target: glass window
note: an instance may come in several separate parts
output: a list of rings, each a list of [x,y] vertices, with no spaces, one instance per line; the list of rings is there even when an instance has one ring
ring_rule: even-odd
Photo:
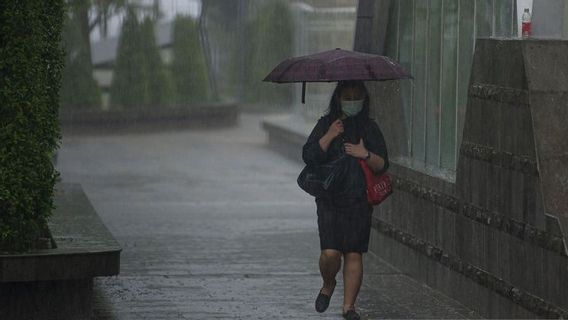
[[[457,153],[461,142],[463,123],[465,116],[467,101],[467,95],[469,84],[471,69],[471,63],[473,59],[473,55],[475,36],[475,12],[476,14],[475,2],[470,0],[460,0],[459,6],[460,10],[459,17],[459,25],[458,62],[457,105],[457,127],[456,152],[455,159],[457,159]]]
[[[488,37],[492,35],[493,23],[493,0],[475,0],[476,36],[476,38],[481,37]]]
[[[442,47],[442,70],[440,84],[442,89],[441,114],[440,147],[440,167],[449,169],[455,167],[455,155],[456,103],[457,67],[458,56],[457,48],[459,27],[458,26],[458,1],[454,0],[444,0],[443,5],[443,30]]]
[[[412,106],[412,127],[411,148],[410,153],[413,158],[418,159],[425,159],[425,152],[426,142],[425,144],[426,132],[425,117],[427,85],[427,62],[428,60],[427,51],[429,43],[428,38],[428,1],[414,1],[414,17],[415,21],[414,26],[414,44],[413,69],[413,74],[415,83],[414,90],[414,100]]]
[[[428,29],[429,33],[428,58],[428,69],[427,88],[426,93],[427,97],[426,102],[427,106],[426,123],[426,165],[437,166],[439,163],[439,157],[440,147],[439,143],[440,133],[441,93],[440,78],[441,74],[442,44],[441,40],[442,28],[442,11],[443,0],[432,0],[430,4],[429,13],[429,24]]]
[[[399,0],[399,19],[398,23],[399,29],[399,33],[397,34],[399,46],[398,55],[397,59],[404,68],[413,74],[414,74],[413,62],[414,40],[414,0]],[[406,126],[409,130],[407,137],[409,137],[409,145],[411,145],[413,128],[412,123],[412,105],[414,89],[413,88],[413,82],[409,81],[401,81],[401,93],[405,117],[407,124]],[[391,36],[390,33],[387,38]]]
[[[429,172],[455,172],[458,146],[461,140],[461,134],[467,101],[467,96],[475,39],[479,37],[510,37],[515,29],[514,8],[515,0],[402,0],[394,1],[391,7],[386,43],[386,54],[398,61],[414,75],[414,81],[400,81],[404,114],[409,130],[410,164],[417,169]]]

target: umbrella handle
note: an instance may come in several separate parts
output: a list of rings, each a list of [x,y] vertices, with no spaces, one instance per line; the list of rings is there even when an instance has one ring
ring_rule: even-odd
[[[305,94],[306,86],[306,82],[304,82],[306,81],[302,82],[302,98],[301,100],[302,104],[305,104]]]

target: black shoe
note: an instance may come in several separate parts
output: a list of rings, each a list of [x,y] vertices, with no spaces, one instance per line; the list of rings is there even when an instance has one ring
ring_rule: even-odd
[[[330,300],[336,285],[337,285],[337,281],[335,281],[335,284],[330,293],[329,296],[325,294],[322,293],[322,288],[319,293],[316,299],[315,304],[315,308],[317,312],[321,313],[325,311],[328,308]]]
[[[348,320],[359,320],[361,319],[359,314],[353,309],[349,309],[347,312],[342,314],[343,317]]]

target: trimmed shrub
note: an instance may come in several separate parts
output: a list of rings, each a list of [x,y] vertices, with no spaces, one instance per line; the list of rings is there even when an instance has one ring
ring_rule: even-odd
[[[65,58],[65,66],[63,70],[62,82],[62,86],[60,94],[60,106],[62,110],[83,109],[100,109],[102,102],[101,93],[97,83],[93,77],[93,71],[88,47],[85,42],[89,40],[83,38],[80,31],[79,25],[75,19],[66,15],[62,37],[62,46],[66,53]]]
[[[114,69],[114,75],[110,91],[110,104],[112,108],[121,109],[137,109],[167,107],[173,105],[173,86],[171,78],[161,59],[154,32],[154,22],[151,18],[147,18],[140,24],[133,7],[128,7],[119,40],[118,51]]]
[[[211,93],[210,91],[206,63],[199,39],[198,24],[188,17],[178,15],[175,19],[173,29],[173,36],[172,50],[173,58],[171,67],[176,93],[176,107],[191,107],[191,105],[199,104],[210,100]]]
[[[134,10],[132,7],[128,7],[126,15],[123,22],[117,52],[117,56],[115,61],[113,77],[110,90],[110,102],[111,108],[120,109],[135,109],[143,108],[148,100],[146,87],[147,71],[145,67],[145,60],[141,46],[142,40],[138,19]]]
[[[140,27],[142,43],[142,52],[144,56],[147,80],[146,81],[147,102],[145,100],[145,106],[152,107],[168,107],[172,106],[174,97],[173,82],[166,66],[163,64],[157,44],[154,31],[155,25],[153,18],[145,18]]]
[[[41,0],[1,0],[0,5],[0,171],[0,251],[24,251],[32,247],[35,241],[46,228],[47,220],[53,209],[54,188],[58,174],[51,160],[61,138],[58,121],[59,95],[64,57],[60,44],[60,39],[65,8],[62,0],[45,1]]]
[[[247,27],[247,34],[249,38],[247,57],[248,58],[245,91],[245,101],[253,103],[265,103],[287,105],[292,102],[293,85],[288,85],[262,82],[262,80],[275,66],[283,60],[292,56],[293,52],[293,40],[294,26],[292,18],[292,14],[288,3],[280,0],[270,0],[262,3],[257,15],[249,23]]]

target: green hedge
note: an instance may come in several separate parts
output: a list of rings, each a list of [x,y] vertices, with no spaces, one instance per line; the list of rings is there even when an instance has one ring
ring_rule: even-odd
[[[174,95],[172,79],[161,59],[154,32],[154,21],[148,17],[140,24],[135,11],[132,7],[128,7],[126,17],[123,23],[115,63],[113,79],[110,90],[110,104],[113,109],[138,109],[168,107],[173,105]]]
[[[146,95],[146,84],[147,74],[144,65],[145,60],[141,46],[142,41],[140,32],[139,23],[134,10],[130,6],[123,22],[115,61],[113,77],[110,89],[110,102],[111,108],[124,109],[142,108],[147,100]]]
[[[188,108],[192,105],[198,105],[211,99],[206,62],[200,42],[198,26],[196,22],[190,17],[182,16],[177,16],[174,20],[172,48],[173,58],[171,68],[176,90],[176,107]]]
[[[93,76],[93,70],[90,58],[89,48],[84,41],[90,41],[82,37],[79,24],[75,18],[66,15],[64,25],[62,36],[62,46],[66,53],[65,58],[65,65],[62,77],[62,86],[60,96],[60,106],[62,110],[89,109],[100,109],[102,103],[101,92],[99,87]]]
[[[247,27],[247,33],[249,41],[247,48],[247,60],[245,91],[245,101],[252,103],[264,103],[284,105],[288,105],[292,102],[293,84],[276,84],[261,81],[277,64],[293,55],[294,27],[293,19],[289,3],[281,0],[270,0],[262,2],[257,14],[249,23]]]
[[[164,64],[161,58],[154,31],[155,27],[155,21],[147,16],[141,24],[141,34],[144,41],[142,42],[145,65],[147,72],[147,98],[146,105],[150,107],[169,107],[173,106],[174,100],[174,93],[173,82],[169,73],[169,69]]]
[[[60,46],[60,38],[65,8],[62,0],[1,0],[0,5],[0,185],[0,251],[23,251],[30,248],[46,227],[46,222],[53,209],[54,187],[58,174],[50,160],[60,141],[60,134],[58,121],[59,93],[64,54]]]

